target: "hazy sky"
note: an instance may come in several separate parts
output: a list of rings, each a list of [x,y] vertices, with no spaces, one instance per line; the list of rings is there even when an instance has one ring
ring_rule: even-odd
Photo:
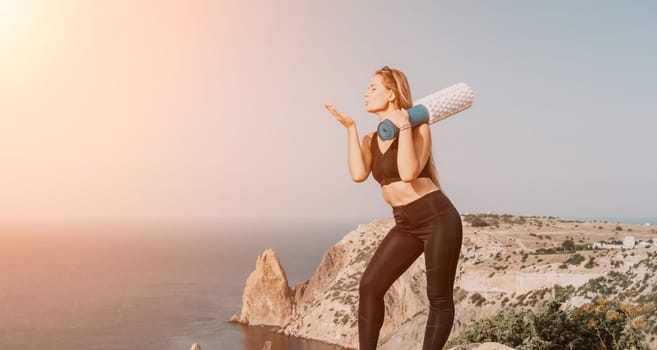
[[[657,217],[657,116],[655,111],[657,71],[657,7],[650,2],[552,1],[415,1],[174,1],[0,0],[0,219],[169,219],[344,217],[380,218],[392,216],[372,175],[363,183],[353,183],[347,170],[346,131],[322,105],[329,102],[356,120],[360,138],[377,127],[378,118],[364,110],[363,93],[374,71],[384,65],[401,69],[408,76],[414,100],[457,82],[465,82],[475,90],[475,103],[470,109],[432,126],[434,156],[443,189],[461,213],[484,212],[563,216]]]

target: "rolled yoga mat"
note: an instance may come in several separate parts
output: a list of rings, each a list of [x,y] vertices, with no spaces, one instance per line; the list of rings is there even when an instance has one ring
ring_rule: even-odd
[[[474,94],[471,88],[464,83],[458,83],[451,86],[433,93],[414,102],[412,107],[408,109],[409,118],[412,128],[426,122],[432,124],[464,110],[472,106],[474,98]],[[398,135],[399,130],[388,118],[379,123],[377,130],[379,137],[383,140],[388,140],[392,139]]]

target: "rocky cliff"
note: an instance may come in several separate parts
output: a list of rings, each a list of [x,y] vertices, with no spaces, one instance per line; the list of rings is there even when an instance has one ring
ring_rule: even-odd
[[[644,260],[655,249],[650,247],[629,251],[587,250],[577,252],[560,250],[566,240],[576,241],[580,248],[605,239],[612,240],[619,238],[619,226],[611,223],[583,222],[553,218],[504,216],[484,226],[464,222],[464,241],[458,269],[455,298],[456,314],[453,335],[471,320],[493,316],[505,307],[524,307],[538,309],[544,301],[565,294],[573,297],[573,303],[580,303],[593,297],[591,282],[606,276],[611,271],[631,271],[632,265]],[[285,274],[274,252],[267,249],[258,259],[256,269],[249,277],[244,291],[242,314],[232,320],[252,325],[265,324],[280,327],[280,332],[294,336],[319,340],[357,349],[358,337],[357,323],[358,291],[360,277],[380,241],[394,224],[393,218],[360,225],[345,236],[325,253],[314,274],[309,280],[290,289]],[[425,276],[424,257],[420,257],[392,286],[385,297],[386,314],[380,337],[380,349],[421,349],[428,307]],[[644,241],[655,235],[654,228],[633,224],[633,235]]]
[[[288,281],[285,273],[276,254],[273,250],[269,249],[264,251],[262,255],[258,256],[255,270],[251,273],[247,279],[242,300],[243,303],[241,315],[237,318],[233,318],[234,321],[251,325],[263,325],[280,326],[289,323],[290,319],[294,314],[294,308],[295,300],[294,295],[288,284]]]

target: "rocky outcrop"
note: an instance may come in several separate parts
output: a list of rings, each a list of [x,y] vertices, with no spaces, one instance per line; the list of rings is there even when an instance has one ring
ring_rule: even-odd
[[[232,321],[253,325],[259,325],[280,326],[288,323],[294,312],[294,294],[288,285],[288,281],[285,273],[275,252],[271,249],[267,249],[257,258],[255,270],[248,277],[244,291],[242,300],[243,304],[241,313],[239,317],[233,316]]]

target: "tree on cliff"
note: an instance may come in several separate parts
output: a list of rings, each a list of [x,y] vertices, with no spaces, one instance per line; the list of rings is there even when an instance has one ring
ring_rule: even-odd
[[[572,252],[576,251],[576,246],[574,241],[570,239],[567,239],[562,242],[562,250],[568,252]]]
[[[644,337],[643,330],[647,328],[646,316],[654,307],[653,303],[648,303],[641,305],[635,305],[623,302],[601,298],[597,298],[593,302],[583,305],[574,311],[571,316],[575,321],[583,324],[583,328],[587,334],[594,336],[599,344],[603,344],[603,349],[648,349],[643,343]]]

